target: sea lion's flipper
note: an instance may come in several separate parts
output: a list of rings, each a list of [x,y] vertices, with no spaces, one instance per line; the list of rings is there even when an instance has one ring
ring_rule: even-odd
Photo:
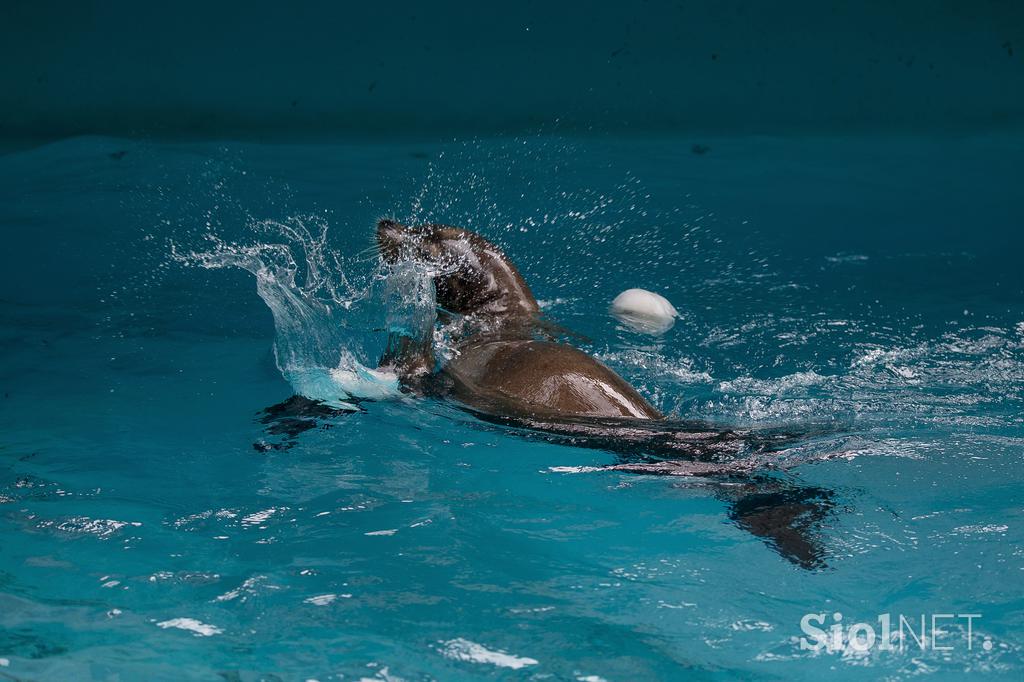
[[[729,517],[739,527],[764,540],[784,558],[806,569],[826,568],[826,552],[821,540],[822,525],[835,509],[834,492],[825,488],[800,485],[787,480],[763,478],[740,485],[719,488],[718,496],[729,501]]]
[[[287,450],[294,446],[301,434],[312,429],[329,424],[332,419],[362,410],[355,400],[350,401],[354,409],[341,410],[300,395],[294,395],[284,401],[266,408],[257,413],[256,420],[265,427],[265,431],[270,438],[263,438],[253,443],[253,449],[262,452],[274,450]]]
[[[387,344],[378,364],[379,368],[393,371],[398,376],[403,388],[421,393],[423,383],[434,371],[436,362],[433,347],[433,330],[431,329],[415,336],[402,332],[393,331],[389,333]]]

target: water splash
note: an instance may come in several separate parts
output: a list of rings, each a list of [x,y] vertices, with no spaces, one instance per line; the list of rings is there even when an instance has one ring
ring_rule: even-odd
[[[255,276],[257,293],[272,312],[275,328],[274,354],[278,369],[298,394],[342,408],[349,407],[352,398],[383,399],[400,395],[398,376],[375,368],[387,331],[422,329],[433,322],[434,299],[428,275],[411,265],[386,276],[377,268],[355,280],[348,273],[357,271],[358,259],[348,258],[330,246],[328,221],[318,216],[293,216],[282,221],[272,220],[252,221],[248,227],[257,241],[247,244],[227,241],[210,231],[202,235],[209,249],[187,250],[172,241],[171,257],[182,264],[212,269],[238,267]]]

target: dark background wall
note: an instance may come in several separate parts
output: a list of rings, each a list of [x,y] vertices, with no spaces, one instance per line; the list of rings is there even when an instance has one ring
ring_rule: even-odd
[[[367,1],[356,4],[292,2],[68,2],[5,0],[0,5],[0,137],[51,137],[77,133],[282,135],[452,131],[505,132],[557,125],[562,129],[686,130],[744,132],[1007,128],[1024,123],[1024,2],[1011,0],[877,1],[570,2],[521,1],[505,3]]]

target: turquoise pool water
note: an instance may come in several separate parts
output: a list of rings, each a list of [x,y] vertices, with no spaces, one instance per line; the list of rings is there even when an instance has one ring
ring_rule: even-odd
[[[669,679],[962,679],[966,673],[1018,680],[1024,671],[1024,512],[1024,270],[1020,179],[1024,138],[1009,135],[980,137],[615,138],[546,136],[426,143],[414,139],[301,144],[75,138],[0,155],[0,216],[4,245],[0,283],[0,679],[242,680]],[[416,307],[411,288],[381,279],[367,250],[375,220],[383,216],[450,222],[480,231],[508,250],[552,318],[587,337],[583,344],[677,418],[796,432],[798,451],[839,456],[742,482],[603,472],[615,454],[523,437],[432,399],[358,399],[386,389],[385,381],[359,374],[383,347],[382,327]],[[905,617],[920,635],[920,617],[939,615],[939,637],[891,648],[803,650],[801,618],[838,612],[844,625]],[[605,311],[616,293],[635,285],[663,293],[683,315],[661,338],[620,328]],[[348,410],[277,408],[296,387]],[[278,305],[294,292],[302,305],[270,313],[250,271],[262,273],[265,298]],[[282,280],[290,265],[274,244],[287,245],[297,267],[294,287]]]

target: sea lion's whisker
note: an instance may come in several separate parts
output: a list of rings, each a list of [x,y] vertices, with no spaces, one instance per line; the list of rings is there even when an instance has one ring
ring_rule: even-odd
[[[373,244],[355,253],[353,257],[355,261],[361,263],[379,260],[381,258],[382,252],[380,244],[375,241]]]

